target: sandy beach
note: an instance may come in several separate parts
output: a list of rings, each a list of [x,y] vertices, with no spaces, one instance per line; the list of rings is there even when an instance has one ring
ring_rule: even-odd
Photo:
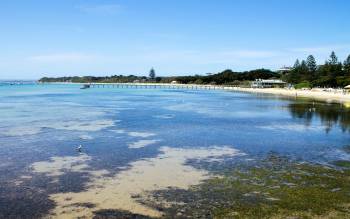
[[[323,101],[330,102],[335,102],[350,103],[350,95],[348,92],[344,93],[338,90],[328,91],[326,91],[322,89],[300,90],[291,89],[277,88],[243,88],[235,87],[230,89],[239,91],[244,92],[257,93],[270,94],[286,96],[291,97],[298,97],[311,98]]]

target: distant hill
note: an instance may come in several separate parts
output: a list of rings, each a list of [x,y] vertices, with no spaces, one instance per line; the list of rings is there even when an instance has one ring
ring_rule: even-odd
[[[215,74],[209,74],[205,76],[204,75],[184,76],[158,77],[157,76],[154,80],[144,76],[140,76],[130,75],[129,76],[117,75],[103,77],[85,76],[80,77],[76,76],[70,77],[58,77],[54,78],[48,77],[44,77],[39,80],[39,82],[47,83],[50,82],[61,82],[84,83],[121,83],[144,82],[167,83],[174,81],[185,84],[191,83],[200,84],[231,84],[240,83],[243,81],[249,81],[259,79],[280,78],[280,74],[267,69],[258,69],[250,71],[240,72],[235,72],[229,69]]]

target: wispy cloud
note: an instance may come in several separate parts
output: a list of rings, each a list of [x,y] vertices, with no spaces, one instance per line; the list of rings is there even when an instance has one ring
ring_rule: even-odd
[[[247,70],[257,68],[267,68],[276,69],[285,65],[292,65],[297,58],[304,59],[309,54],[314,54],[317,61],[320,63],[328,58],[330,52],[334,49],[340,60],[347,56],[349,50],[343,49],[340,51],[341,46],[337,47],[315,47],[302,50],[301,48],[292,50],[288,48],[278,50],[272,49],[242,49],[238,48],[224,49],[185,49],[177,48],[167,49],[149,46],[145,48],[138,48],[134,50],[124,51],[115,51],[112,53],[95,53],[95,51],[56,52],[48,54],[38,54],[30,56],[25,59],[28,65],[32,65],[36,68],[40,68],[40,71],[46,71],[47,66],[51,70],[55,66],[56,71],[67,72],[80,72],[93,71],[98,72],[102,71],[107,72],[121,72],[133,74],[136,72],[142,72],[154,65],[159,71],[163,72],[179,74],[188,73],[201,73],[205,71],[212,72],[219,71],[225,68],[230,68],[236,70]],[[317,53],[314,51],[323,51],[323,53]]]
[[[120,12],[122,8],[119,4],[100,4],[98,5],[79,5],[77,8],[86,13],[92,14],[105,15],[112,15],[116,14]]]
[[[54,54],[35,55],[27,58],[29,59],[27,60],[38,62],[81,62],[90,61],[95,59],[99,57],[92,55],[80,53],[56,53]]]
[[[308,47],[304,47],[288,49],[293,52],[306,53],[310,54],[313,53],[330,53],[331,51],[338,50],[338,51],[349,50],[350,48],[350,44],[344,44],[340,45],[328,45],[324,46]]]
[[[111,54],[100,54],[76,52],[44,54],[34,55],[27,58],[30,62],[46,64],[61,63],[66,64],[70,63],[94,65],[98,65],[102,63],[113,65],[129,65],[133,63],[147,64],[149,63],[168,64],[177,65],[180,63],[187,65],[199,65],[222,64],[229,65],[235,63],[241,63],[253,61],[265,61],[270,58],[275,57],[279,55],[278,51],[250,50],[209,51],[191,50],[156,50],[148,49],[135,52]]]
[[[236,50],[232,51],[226,52],[221,52],[221,55],[232,57],[241,58],[267,58],[274,57],[279,55],[279,52],[273,51],[255,50]]]
[[[221,50],[215,51],[185,50],[150,50],[140,52],[130,55],[135,62],[142,63],[157,63],[177,65],[177,63],[181,63],[185,65],[223,65],[228,66],[233,63],[256,62],[267,62],[269,59],[280,56],[280,52],[271,50],[272,51],[256,50]],[[121,59],[129,59],[125,54]]]

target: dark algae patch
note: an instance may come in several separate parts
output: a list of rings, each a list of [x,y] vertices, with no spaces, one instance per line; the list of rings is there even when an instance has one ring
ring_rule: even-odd
[[[13,219],[22,218],[40,218],[48,214],[50,210],[54,207],[54,203],[48,199],[46,194],[43,193],[32,187],[28,186],[14,187],[10,185],[0,185],[0,218],[15,218]],[[40,208],[37,207],[40,206]]]
[[[335,160],[337,161],[333,161],[332,164],[338,167],[346,168],[350,168],[350,161],[348,160]],[[343,151],[348,154],[350,154],[350,145],[347,145],[343,147]]]
[[[97,211],[94,212],[95,216],[94,215],[93,219],[151,219],[151,217],[149,217],[142,215],[136,214],[126,211],[117,210],[113,209],[106,209]]]
[[[165,217],[170,218],[347,218],[350,214],[350,170],[346,169],[337,169],[317,164],[292,162],[282,158],[272,155],[258,166],[237,168],[233,169],[224,176],[210,179],[197,186],[193,186],[190,190],[181,190],[173,188],[166,190],[157,191],[152,195],[156,201],[152,203],[164,203],[164,200],[171,203],[170,207],[165,209]]]
[[[344,160],[337,160],[339,161],[334,161],[333,164],[337,166],[346,168],[350,168],[350,161]]]

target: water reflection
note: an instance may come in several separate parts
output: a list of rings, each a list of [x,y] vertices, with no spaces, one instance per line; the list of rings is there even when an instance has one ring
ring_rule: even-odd
[[[303,119],[306,125],[309,126],[315,119],[320,121],[320,123],[324,126],[327,133],[331,131],[334,126],[339,126],[343,132],[350,131],[350,108],[345,104],[328,103],[314,102],[305,101],[299,100],[288,105],[289,110],[293,118]]]

